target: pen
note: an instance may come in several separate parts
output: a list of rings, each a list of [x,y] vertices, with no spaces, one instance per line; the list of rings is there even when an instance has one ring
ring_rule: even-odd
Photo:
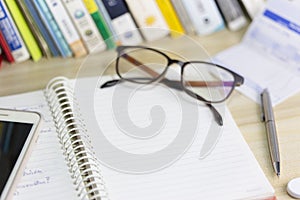
[[[262,111],[263,117],[262,119],[265,123],[267,136],[269,149],[272,163],[276,174],[277,174],[278,177],[280,174],[280,161],[279,148],[277,134],[276,128],[274,115],[270,96],[268,89],[263,89],[265,90],[261,93],[262,107]]]

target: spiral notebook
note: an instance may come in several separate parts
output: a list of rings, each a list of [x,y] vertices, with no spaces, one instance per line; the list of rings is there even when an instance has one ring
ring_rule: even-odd
[[[87,89],[78,94],[74,88],[74,82],[64,78],[55,78],[50,82],[45,90],[4,97],[0,97],[0,107],[39,111],[43,117],[43,126],[36,147],[31,156],[24,171],[23,176],[14,194],[14,199],[109,199],[113,200],[134,199],[250,199],[275,199],[273,189],[258,164],[243,138],[228,110],[224,112],[224,126],[221,136],[210,154],[203,159],[199,159],[199,146],[202,142],[202,137],[196,137],[192,144],[180,158],[173,163],[159,170],[146,173],[128,173],[111,167],[104,163],[101,156],[106,153],[99,140],[96,123],[100,124],[109,139],[121,146],[126,151],[146,154],[150,150],[163,147],[165,140],[175,139],[168,136],[157,136],[138,144],[126,140],[124,135],[113,123],[115,119],[111,116],[113,110],[111,110],[113,89],[100,90],[98,86],[90,87],[92,82],[98,84],[97,78],[87,78],[76,80],[76,85]],[[174,101],[170,96],[174,95],[173,91],[153,88],[142,95],[133,94],[136,98],[134,106],[130,106],[132,119],[139,123],[147,119],[149,108],[159,102],[163,102],[166,110],[172,113],[165,113],[167,120],[164,127],[171,131],[178,125],[171,120],[177,120]],[[208,119],[211,113],[204,105],[200,113],[200,120]],[[200,133],[207,128],[207,124],[202,123],[196,130]],[[89,91],[93,91],[93,105],[90,104]],[[113,158],[117,163],[123,159],[117,156]],[[93,113],[86,107],[93,106]],[[103,81],[112,77],[105,77],[100,81]],[[94,117],[98,121],[89,120]],[[170,127],[167,122],[173,122]],[[122,110],[123,105],[117,108]],[[166,95],[168,91],[171,95]]]

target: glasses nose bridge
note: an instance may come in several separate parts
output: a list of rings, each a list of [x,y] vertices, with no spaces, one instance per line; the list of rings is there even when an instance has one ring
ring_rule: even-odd
[[[184,62],[180,60],[174,59],[169,59],[169,63],[168,64],[169,66],[173,64],[178,64],[180,67],[183,66]]]
[[[169,67],[174,64],[175,64],[179,65],[180,69],[180,73],[182,71],[182,67],[184,64],[185,63],[181,61],[176,59],[171,59],[173,58],[168,57],[168,65],[167,65],[165,70],[161,76],[164,77],[165,77],[166,73],[169,73],[166,71],[169,71]]]

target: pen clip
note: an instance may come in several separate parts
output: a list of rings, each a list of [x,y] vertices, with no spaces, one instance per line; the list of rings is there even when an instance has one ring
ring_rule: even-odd
[[[264,122],[266,121],[265,115],[264,102],[264,97],[263,93],[260,94],[261,98],[261,121]]]

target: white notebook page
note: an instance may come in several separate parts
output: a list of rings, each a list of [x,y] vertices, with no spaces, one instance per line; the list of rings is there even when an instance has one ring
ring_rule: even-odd
[[[49,109],[43,95],[42,91],[34,92],[0,98],[0,107],[4,108],[28,110],[36,111],[42,114],[43,120],[37,143],[27,164],[20,182],[18,185],[14,195],[14,199],[30,199],[28,200],[37,199],[47,199],[51,200],[56,199],[77,199],[76,195],[66,163],[62,154],[61,146],[60,146],[52,119],[50,113]]]
[[[133,174],[123,173],[106,166],[103,162],[102,171],[109,195],[112,200],[131,199],[142,199],[144,200],[163,199],[247,199],[255,197],[265,197],[274,194],[274,190],[268,181],[242,136],[229,111],[225,108],[223,132],[215,148],[205,159],[199,159],[200,149],[211,121],[211,111],[204,106],[199,106],[199,122],[198,133],[192,145],[184,155],[173,164],[163,169],[152,173],[140,174]],[[112,116],[113,105],[112,100],[115,96],[113,87],[102,90],[98,89],[98,85],[93,84],[98,81],[90,79],[85,79],[77,82],[76,85],[84,88],[79,95],[76,94],[91,137],[92,142],[97,156],[100,157],[104,154],[110,155],[108,150],[101,148],[101,141],[99,135],[98,126],[105,133],[105,137],[112,143],[123,150],[132,153],[147,153],[165,148],[174,137],[171,133],[175,133],[180,123],[180,110],[178,111],[176,107],[178,103],[169,97],[175,94],[176,98],[181,96],[180,92],[171,93],[170,90],[153,88],[153,90],[133,93],[128,104],[129,114],[132,120],[140,126],[147,126],[152,120],[149,118],[150,108],[158,104],[162,106],[166,112],[166,119],[162,134],[143,141],[139,141],[133,138],[126,136],[118,127],[116,123],[116,116]],[[84,107],[92,105],[91,101],[94,105],[94,109],[90,112]],[[116,114],[123,115],[127,108],[118,108],[120,112]],[[90,91],[94,94],[95,99],[90,101]],[[116,162],[124,159],[120,157],[115,157]],[[116,96],[120,98],[123,96]]]

